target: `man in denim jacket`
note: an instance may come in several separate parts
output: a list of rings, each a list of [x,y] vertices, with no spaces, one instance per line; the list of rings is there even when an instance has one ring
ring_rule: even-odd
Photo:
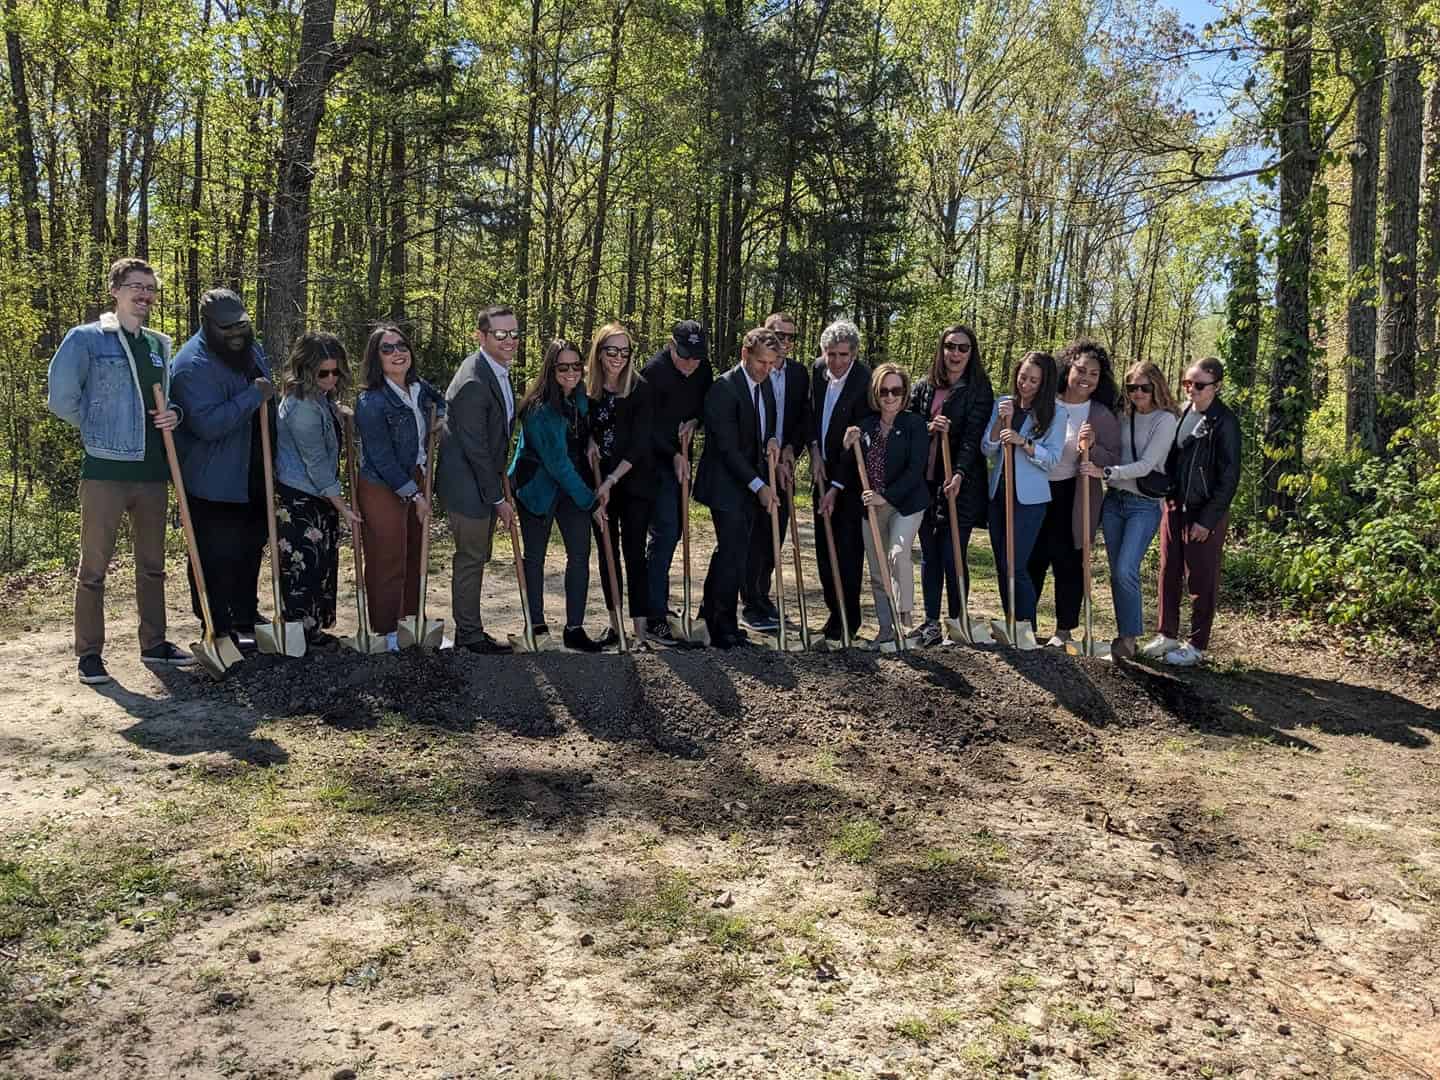
[[[102,314],[98,321],[70,329],[53,358],[49,370],[48,406],[58,417],[80,429],[85,449],[80,485],[81,553],[76,582],[74,632],[80,682],[96,685],[112,681],[103,661],[105,635],[103,598],[106,573],[123,519],[129,516],[133,541],[141,655],[146,663],[178,666],[190,663],[193,658],[166,640],[164,545],[169,473],[161,431],[175,429],[181,416],[177,408],[155,409],[153,388],[159,385],[168,397],[171,338],[143,326],[156,296],[157,280],[151,265],[138,258],[122,258],[111,267],[107,280],[116,310]]]
[[[253,649],[253,628],[258,620],[257,595],[261,559],[267,538],[267,499],[259,429],[262,416],[274,428],[273,410],[267,406],[274,394],[267,358],[255,339],[250,319],[241,299],[229,289],[209,289],[201,298],[202,329],[181,347],[172,366],[173,396],[185,412],[177,433],[177,446],[216,634],[231,634],[243,649]],[[192,572],[191,583],[192,604],[198,616],[200,605]]]

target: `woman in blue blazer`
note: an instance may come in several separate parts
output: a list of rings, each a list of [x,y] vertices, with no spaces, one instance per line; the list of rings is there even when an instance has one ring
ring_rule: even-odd
[[[518,406],[521,433],[509,472],[517,501],[523,544],[523,560],[531,619],[536,634],[549,633],[544,614],[543,582],[545,557],[553,524],[558,523],[566,553],[565,587],[567,616],[562,640],[567,649],[598,653],[603,646],[590,638],[583,626],[588,595],[592,516],[598,527],[607,528],[604,506],[584,479],[590,432],[589,403],[583,384],[583,363],[577,345],[557,338],[547,345],[540,373]]]
[[[930,440],[925,418],[908,410],[911,383],[908,374],[892,362],[877,366],[870,380],[869,403],[876,412],[846,430],[842,444],[848,449],[859,440],[866,463],[866,492],[863,498],[868,511],[874,509],[885,550],[877,552],[868,520],[861,522],[879,628],[877,644],[895,641],[896,632],[883,575],[889,575],[897,601],[900,634],[908,635],[913,611],[914,579],[911,553],[913,542],[930,498],[925,475]]]
[[[1006,549],[1006,520],[1003,481],[1005,455],[1000,451],[1006,444],[1014,447],[1015,470],[1014,545],[1017,636],[1023,638],[1027,630],[1033,635],[1037,595],[1026,568],[1042,528],[1051,494],[1047,471],[1060,459],[1065,436],[1065,426],[1055,423],[1057,380],[1057,365],[1049,353],[1030,351],[1015,370],[1012,393],[998,399],[986,434],[982,440],[981,451],[991,461],[989,527],[1003,607],[1008,612]],[[1004,622],[996,619],[992,627],[1003,634]]]

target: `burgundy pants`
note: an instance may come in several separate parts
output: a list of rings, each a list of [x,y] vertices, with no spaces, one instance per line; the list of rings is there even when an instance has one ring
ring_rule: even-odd
[[[1167,501],[1162,517],[1160,533],[1159,608],[1159,632],[1166,637],[1178,639],[1182,580],[1187,579],[1191,605],[1191,625],[1190,644],[1203,651],[1208,648],[1218,597],[1222,549],[1228,526],[1228,512],[1222,517],[1203,543],[1184,539],[1185,532],[1194,520],[1193,513]]]
[[[371,481],[362,475],[359,479],[357,508],[362,518],[366,595],[371,632],[384,635],[396,630],[398,620],[418,613],[422,529],[412,505],[398,496],[388,486]],[[423,476],[417,467],[414,478],[423,487]]]

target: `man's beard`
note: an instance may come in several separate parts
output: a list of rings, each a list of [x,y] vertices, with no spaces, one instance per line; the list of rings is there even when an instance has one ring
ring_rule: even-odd
[[[252,365],[252,349],[253,339],[247,336],[238,348],[231,348],[222,336],[206,331],[207,344],[219,360],[232,370],[244,374],[248,373]]]

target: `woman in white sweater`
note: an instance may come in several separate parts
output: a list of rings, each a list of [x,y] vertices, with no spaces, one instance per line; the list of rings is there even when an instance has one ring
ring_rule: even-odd
[[[1154,473],[1163,474],[1178,426],[1177,407],[1161,370],[1147,360],[1133,365],[1125,374],[1125,405],[1120,420],[1120,464],[1101,468],[1093,464],[1085,467],[1086,475],[1104,479],[1107,489],[1100,518],[1110,569],[1113,602],[1119,634],[1111,644],[1111,656],[1128,659],[1135,655],[1137,639],[1143,630],[1143,607],[1140,588],[1140,565],[1160,526],[1163,498],[1142,494],[1136,480]]]

